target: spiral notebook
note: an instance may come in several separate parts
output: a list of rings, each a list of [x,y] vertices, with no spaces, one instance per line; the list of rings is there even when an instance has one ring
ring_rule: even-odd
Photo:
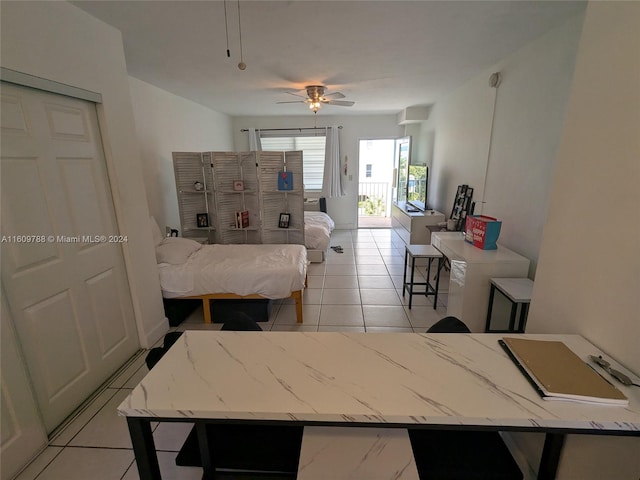
[[[533,340],[509,337],[505,337],[498,341],[501,345],[538,392],[544,400],[561,400],[582,402],[605,405],[628,405],[629,401],[624,394],[595,371],[562,342],[558,341],[549,341]]]

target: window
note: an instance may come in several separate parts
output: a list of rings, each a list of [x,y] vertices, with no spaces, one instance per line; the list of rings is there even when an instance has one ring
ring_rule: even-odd
[[[276,136],[266,135],[263,133],[260,140],[263,151],[303,151],[303,182],[305,190],[322,190],[323,184],[325,153],[325,138],[324,134],[311,136]]]
[[[366,178],[371,178],[372,176],[372,164],[366,164],[366,174],[365,172]]]

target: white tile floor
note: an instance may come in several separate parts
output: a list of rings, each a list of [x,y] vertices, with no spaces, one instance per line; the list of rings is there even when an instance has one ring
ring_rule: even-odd
[[[407,308],[408,296],[402,297],[404,243],[389,229],[334,230],[331,245],[344,248],[341,254],[330,249],[326,261],[321,264],[311,264],[308,273],[308,286],[304,294],[304,324],[296,324],[295,307],[292,300],[274,301],[269,320],[260,324],[263,330],[282,331],[422,332],[446,315],[448,276],[444,269],[440,282],[440,291],[437,308],[433,309],[432,297],[414,296],[411,310]],[[137,480],[138,476],[125,419],[117,415],[116,408],[148,371],[144,364],[144,352],[130,362],[126,368],[86,405],[84,410],[50,441],[49,446],[15,480]],[[203,469],[191,467],[176,467],[174,460],[191,428],[191,424],[166,423],[155,426],[154,436],[163,478],[175,480],[200,480]],[[221,324],[206,325],[202,323],[202,310],[198,309],[175,330],[198,329],[220,329]],[[422,266],[416,274],[416,281],[424,281],[425,270]]]

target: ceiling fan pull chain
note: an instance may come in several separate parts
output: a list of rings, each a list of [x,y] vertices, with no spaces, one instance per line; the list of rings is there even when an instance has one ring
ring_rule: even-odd
[[[239,35],[240,51],[240,62],[237,67],[241,70],[245,70],[246,69],[246,65],[243,60],[242,36],[241,27],[240,5],[240,0],[238,0],[237,4],[238,12]]]
[[[230,58],[229,39],[228,30],[227,9],[227,2],[228,1],[224,0],[224,6],[225,24],[226,38],[226,42],[227,50],[226,48],[227,57]]]

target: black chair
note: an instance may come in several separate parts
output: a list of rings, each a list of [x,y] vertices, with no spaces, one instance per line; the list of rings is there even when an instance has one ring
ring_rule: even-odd
[[[303,427],[250,425],[217,424],[206,426],[208,442],[212,450],[212,457],[216,472],[232,472],[239,475],[250,474],[256,476],[286,478],[296,478],[303,433]],[[199,445],[195,426],[193,427],[175,460],[177,466],[202,466]],[[237,312],[224,322],[221,330],[232,331],[262,331],[261,327],[246,314]]]
[[[164,338],[162,347],[157,347],[150,349],[145,359],[146,366],[150,371],[158,362],[175,342],[182,334],[182,332],[171,332],[166,334]]]
[[[472,480],[521,480],[523,475],[498,432],[412,429],[408,430],[420,479],[455,480],[459,479]],[[465,323],[452,315],[442,319],[428,329],[426,333],[470,333],[470,330]]]
[[[471,332],[467,325],[456,317],[452,316],[447,316],[437,322],[428,329],[426,333],[471,333]]]

